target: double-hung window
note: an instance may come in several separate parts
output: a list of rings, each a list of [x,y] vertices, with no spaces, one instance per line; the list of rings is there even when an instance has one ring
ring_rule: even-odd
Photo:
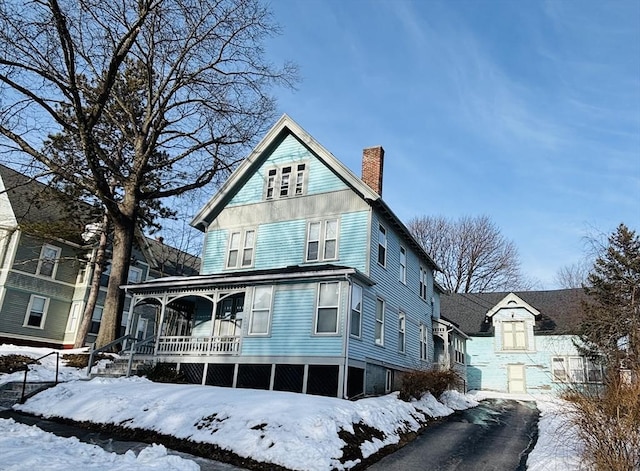
[[[398,317],[398,351],[404,354],[405,350],[405,340],[406,318],[406,314],[402,311],[400,311]]]
[[[406,284],[407,264],[407,255],[406,250],[404,247],[400,247],[400,262],[399,281],[403,283],[404,284]]]
[[[382,299],[378,298],[376,301],[375,327],[375,344],[380,345],[384,345],[384,335],[385,313],[385,304]]]
[[[387,240],[386,229],[381,225],[379,225],[378,238],[378,262],[381,266],[386,267],[386,262]]]
[[[58,262],[61,252],[61,248],[46,244],[42,248],[40,256],[36,274],[45,277],[55,278]]]
[[[427,299],[427,285],[428,287],[427,280],[428,280],[427,271],[424,267],[420,266],[419,281],[419,294],[422,299],[425,300]]]
[[[305,194],[306,188],[307,163],[300,163],[268,169],[265,185],[265,199],[286,198],[290,196],[299,196]]]
[[[249,335],[266,335],[269,333],[272,298],[272,286],[264,286],[254,287],[254,293],[251,311],[251,317],[249,327]]]
[[[587,357],[579,356],[560,356],[552,358],[552,370],[553,380],[560,382],[582,383],[586,382],[593,383],[601,383],[603,380],[603,373],[602,366]]]
[[[103,312],[103,307],[101,306],[96,306],[94,309],[92,316],[89,332],[93,334],[98,334],[101,322],[101,320]]]
[[[453,340],[454,352],[454,360],[456,363],[463,364],[465,363],[464,342],[462,339],[456,336]]]
[[[324,221],[318,221],[310,222],[308,226],[306,261],[311,262],[325,260],[333,260],[337,259],[338,239],[338,219],[329,219]]]
[[[419,339],[420,343],[419,348],[420,346],[420,359],[424,361],[428,361],[428,331],[426,325],[420,323],[420,337]]]
[[[255,241],[255,230],[251,229],[241,231],[232,231],[230,234],[227,261],[227,268],[239,268],[251,267],[253,264]]]
[[[340,288],[338,282],[319,283],[317,306],[315,332],[317,334],[338,334],[338,313]]]
[[[26,327],[33,327],[42,329],[44,326],[46,315],[49,303],[49,298],[35,295],[31,295],[23,325]]]
[[[351,299],[351,307],[350,330],[350,334],[355,337],[361,337],[362,304],[362,287],[354,283],[352,284]]]
[[[526,330],[524,321],[509,321],[507,322],[502,322],[503,340],[503,350],[526,350],[527,347],[526,342]]]

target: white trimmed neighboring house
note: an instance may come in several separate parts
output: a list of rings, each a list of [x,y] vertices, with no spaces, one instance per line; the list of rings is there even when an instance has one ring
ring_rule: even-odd
[[[583,289],[565,289],[561,290],[500,293],[453,294],[442,297],[441,306],[443,315],[457,323],[460,329],[470,337],[467,347],[467,371],[468,389],[485,390],[514,393],[539,393],[560,392],[568,386],[598,385],[603,381],[602,367],[581,354],[575,346],[582,311],[582,302],[587,298]]]
[[[454,339],[466,339],[447,321],[440,318],[440,288],[432,276],[438,268],[382,199],[384,151],[380,146],[363,150],[362,179],[355,175],[288,116],[284,115],[205,206],[195,216],[191,224],[204,233],[201,275],[192,277],[160,279],[124,287],[133,299],[130,332],[137,328],[139,306],[154,304],[161,311],[153,352],[154,361],[174,365],[194,384],[281,390],[348,398],[369,394],[380,394],[397,389],[405,371],[433,368],[435,358],[443,364],[465,358],[452,350]]]
[[[87,262],[93,258],[94,249],[82,239],[89,207],[78,202],[73,207],[65,202],[61,194],[41,183],[0,164],[0,342],[22,345],[44,346],[63,349],[73,347],[88,294],[92,275],[91,266]],[[162,243],[138,234],[133,254],[134,260],[129,272],[129,281],[133,283],[169,275],[192,275],[198,273],[199,259]],[[101,289],[85,344],[95,341],[100,323],[108,279],[108,266],[101,282]],[[145,337],[148,331],[153,331],[155,310],[146,314],[135,333],[139,337]],[[121,329],[124,334],[126,322],[125,318]]]

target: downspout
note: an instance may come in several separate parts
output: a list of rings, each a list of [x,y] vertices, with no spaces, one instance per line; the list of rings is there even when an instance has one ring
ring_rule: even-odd
[[[349,350],[350,328],[351,309],[352,301],[352,284],[350,279],[348,275],[345,275],[345,280],[348,284],[349,288],[349,293],[346,312],[345,329],[344,352],[344,361],[343,384],[343,399],[349,399],[348,394],[348,358]]]

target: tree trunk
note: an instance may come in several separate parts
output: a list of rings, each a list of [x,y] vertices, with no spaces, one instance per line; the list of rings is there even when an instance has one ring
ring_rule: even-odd
[[[89,266],[93,265],[93,270],[90,289],[85,308],[83,312],[81,324],[75,338],[74,348],[79,348],[83,346],[90,327],[93,314],[98,297],[100,289],[101,276],[103,272],[106,260],[106,251],[108,239],[109,227],[109,220],[107,212],[104,211],[100,235],[95,258]],[[87,269],[87,274],[91,271]]]
[[[112,216],[113,230],[113,249],[110,275],[100,328],[96,342],[97,347],[101,347],[111,342],[119,337],[119,330],[122,320],[125,297],[125,292],[119,287],[127,283],[136,223],[135,216],[129,217],[121,213],[114,218]]]

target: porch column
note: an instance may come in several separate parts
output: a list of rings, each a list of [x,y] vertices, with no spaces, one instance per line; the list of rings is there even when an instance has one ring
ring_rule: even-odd
[[[138,298],[137,295],[134,295],[131,300],[128,315],[127,323],[125,331],[125,335],[129,335],[136,328],[137,324],[137,317],[134,324],[134,309]]]
[[[159,321],[157,328],[157,332],[155,345],[154,350],[154,355],[157,355],[158,352],[160,336],[162,335],[165,312],[166,306],[168,303],[167,295],[164,294],[161,301],[161,309]]]

